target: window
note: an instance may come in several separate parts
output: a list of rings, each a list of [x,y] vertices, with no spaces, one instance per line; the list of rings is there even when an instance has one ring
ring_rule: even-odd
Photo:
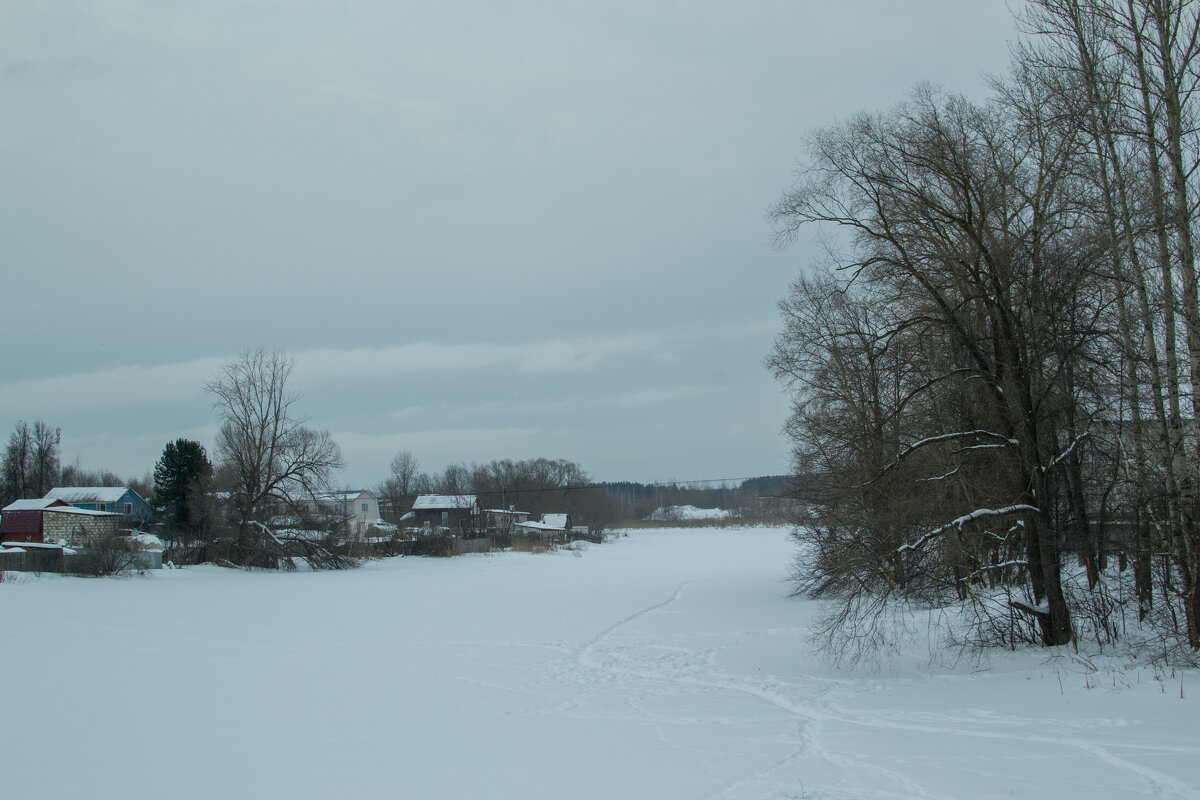
[[[365,514],[368,510],[368,504],[366,503],[362,503],[361,506],[361,511]]]
[[[131,517],[133,509],[132,503],[125,503],[124,506],[124,514]]]

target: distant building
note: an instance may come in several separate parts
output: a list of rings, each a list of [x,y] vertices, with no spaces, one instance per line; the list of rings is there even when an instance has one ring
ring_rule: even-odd
[[[468,531],[480,529],[481,513],[476,495],[419,495],[414,502],[411,513],[411,518],[406,517],[406,525],[420,527],[437,527]]]
[[[147,502],[133,490],[127,487],[56,487],[46,494],[45,499],[61,500],[70,505],[80,509],[113,513],[138,521],[143,521],[152,517],[153,511]]]
[[[527,521],[515,524],[515,532],[529,536],[536,536],[548,541],[566,542],[573,528],[570,514],[543,514],[541,521]]]
[[[83,546],[91,537],[115,535],[119,529],[122,517],[114,513],[74,507],[61,500],[49,498],[27,500],[18,500],[0,510],[0,541],[9,542],[50,543],[65,542],[71,546]]]
[[[332,517],[340,524],[344,524],[351,534],[360,535],[369,527],[377,523],[380,519],[379,504],[378,500],[372,492],[363,489],[319,494],[304,502],[310,511]]]
[[[532,515],[528,512],[509,509],[487,509],[483,511],[484,527],[490,532],[501,534],[511,534],[516,524],[527,521]]]

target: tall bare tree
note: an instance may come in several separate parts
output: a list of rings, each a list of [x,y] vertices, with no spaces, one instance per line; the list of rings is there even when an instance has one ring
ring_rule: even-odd
[[[1049,93],[1076,106],[1075,118],[1092,141],[1089,175],[1100,190],[1098,217],[1109,241],[1109,270],[1118,310],[1119,358],[1123,368],[1120,409],[1111,421],[1132,464],[1125,483],[1138,517],[1133,544],[1143,615],[1151,600],[1151,553],[1170,552],[1172,565],[1162,573],[1166,600],[1182,600],[1186,639],[1192,650],[1200,649],[1200,440],[1197,430],[1197,399],[1200,388],[1200,315],[1194,241],[1200,174],[1200,118],[1196,92],[1200,82],[1200,4],[1191,0],[1032,0],[1020,19],[1033,38],[1017,55],[1046,76]]]
[[[31,428],[24,420],[17,423],[6,446],[2,465],[4,498],[6,502],[17,499],[42,497],[59,482],[60,474],[60,455],[61,429],[51,426],[38,419]]]
[[[1018,567],[1029,596],[1012,600],[1008,607],[1034,622],[1044,645],[1065,645],[1073,636],[1071,613],[1062,581],[1062,558],[1069,537],[1055,511],[1067,455],[1076,443],[1063,435],[1073,414],[1077,428],[1087,428],[1088,412],[1080,408],[1065,378],[1074,363],[1082,374],[1101,313],[1087,273],[1075,264],[1095,247],[1079,229],[1081,185],[1072,168],[1081,142],[1067,121],[1051,118],[1032,102],[1033,88],[1017,81],[1007,101],[1026,101],[1021,116],[999,101],[980,106],[924,87],[891,114],[860,116],[813,136],[810,165],[774,210],[781,238],[785,241],[804,225],[823,222],[848,230],[853,250],[839,266],[888,310],[828,332],[819,360],[795,363],[810,388],[824,366],[839,365],[839,349],[853,356],[856,372],[846,379],[864,386],[848,398],[844,420],[865,454],[854,500],[869,508],[895,504],[929,481],[957,487],[922,515],[901,517],[899,529],[885,534],[879,516],[866,516],[859,538],[888,543],[881,572],[902,579],[932,559],[967,585],[1001,564]],[[964,536],[996,540],[1003,559],[962,560]],[[907,371],[885,362],[916,333],[923,344],[918,367]],[[773,366],[786,375],[789,355],[813,344],[781,338]]]
[[[305,426],[309,418],[297,415],[295,406],[299,398],[287,386],[295,362],[283,353],[258,350],[245,353],[224,367],[221,374],[204,388],[214,396],[214,405],[221,421],[216,443],[216,453],[235,481],[233,499],[236,506],[241,544],[246,547],[263,531],[265,518],[271,507],[288,507],[329,489],[331,475],[343,466],[340,449],[326,431],[315,431]]]

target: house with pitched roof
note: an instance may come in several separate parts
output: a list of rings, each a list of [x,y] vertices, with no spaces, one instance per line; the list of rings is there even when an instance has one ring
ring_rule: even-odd
[[[60,500],[79,509],[114,513],[135,521],[143,521],[153,516],[153,510],[145,500],[139,496],[137,492],[127,487],[56,487],[46,494],[45,499]]]
[[[405,524],[409,526],[432,528],[449,528],[467,531],[480,528],[481,512],[476,495],[420,495],[415,499],[410,516],[405,517]]]
[[[349,533],[357,535],[365,532],[367,528],[377,523],[380,519],[378,498],[371,492],[362,489],[318,494],[304,502],[311,513],[320,514],[345,527]]]

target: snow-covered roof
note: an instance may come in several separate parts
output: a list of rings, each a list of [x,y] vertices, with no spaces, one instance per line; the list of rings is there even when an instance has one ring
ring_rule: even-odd
[[[551,528],[564,530],[568,528],[568,519],[569,515],[564,513],[559,514],[543,514],[542,519],[543,524]]]
[[[486,509],[484,513],[494,514],[517,515],[524,515],[528,516],[531,512],[507,509]]]
[[[100,517],[117,517],[121,515],[111,512],[101,511],[90,509],[85,509],[68,506],[55,506],[42,509],[47,513],[66,514],[83,516]]]
[[[0,512],[35,510],[41,510],[56,504],[62,504],[66,502],[55,498],[37,498],[35,499],[23,499],[17,500],[4,507]]]
[[[462,510],[474,508],[477,501],[476,495],[419,495],[413,503],[413,510],[436,510],[453,509]]]
[[[528,521],[516,523],[516,527],[530,530],[549,531],[561,532],[567,530],[564,526],[550,524],[545,522]]]
[[[46,499],[60,499],[68,503],[116,503],[130,490],[126,487],[56,487],[46,494]]]
[[[350,490],[338,492],[322,493],[314,495],[315,499],[322,501],[353,501],[365,495],[374,498],[373,494],[366,490]]]
[[[47,498],[19,500],[12,503],[0,512],[39,510],[47,512],[102,517],[119,515],[113,513],[89,509],[77,508],[66,504],[67,501],[57,498]]]
[[[136,542],[143,550],[154,550],[161,551],[165,549],[164,543],[157,535],[141,532],[130,532],[129,537],[132,541]]]

